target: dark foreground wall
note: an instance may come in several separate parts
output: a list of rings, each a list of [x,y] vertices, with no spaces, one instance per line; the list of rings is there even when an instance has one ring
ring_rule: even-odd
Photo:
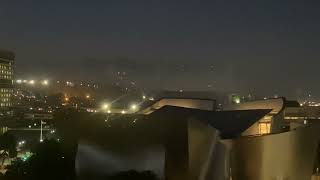
[[[126,171],[132,169],[139,171],[150,170],[157,174],[160,179],[173,180],[225,180],[227,166],[225,158],[225,150],[224,146],[220,141],[219,131],[213,128],[207,123],[194,118],[178,114],[172,114],[166,116],[160,115],[151,115],[147,117],[139,116],[122,116],[113,121],[107,120],[106,116],[81,114],[77,114],[69,116],[62,116],[64,125],[60,125],[59,129],[62,133],[66,149],[76,148],[74,153],[76,174],[81,179],[100,178],[117,172]]]
[[[131,170],[142,171],[151,171],[155,173],[159,179],[176,180],[184,179],[195,180],[201,179],[204,180],[225,180],[228,176],[229,165],[226,161],[225,150],[224,146],[220,141],[219,132],[209,125],[194,119],[190,119],[184,122],[188,126],[181,126],[184,132],[178,139],[174,133],[166,137],[161,144],[155,144],[150,141],[147,143],[136,143],[131,141],[127,141],[125,146],[118,146],[118,144],[107,141],[99,144],[94,144],[87,141],[79,141],[76,158],[76,168],[77,176],[82,179],[95,178],[102,178],[112,174]],[[152,137],[152,134],[146,134],[147,136]],[[175,133],[182,130],[176,129]],[[169,126],[165,128],[171,128]]]
[[[57,117],[57,126],[67,149],[73,149],[70,154],[74,153],[74,157],[78,176],[88,175],[88,174],[101,176],[131,169],[140,170],[152,170],[161,178],[168,180],[229,180],[230,171],[229,156],[229,152],[226,145],[222,143],[220,137],[227,138],[238,136],[247,128],[258,119],[265,115],[270,110],[232,111],[228,112],[224,111],[216,112],[174,107],[164,107],[148,115],[142,115],[136,114],[128,115],[95,113],[93,114],[73,112],[66,111]]]

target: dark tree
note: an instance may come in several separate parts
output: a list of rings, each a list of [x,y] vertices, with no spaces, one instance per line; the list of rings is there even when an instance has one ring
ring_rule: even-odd
[[[106,178],[106,180],[158,180],[157,176],[151,171],[146,171],[140,172],[133,170],[129,170],[131,171],[120,172],[112,175]]]
[[[0,156],[2,160],[1,164],[3,165],[4,162],[6,158],[13,158],[17,156],[16,144],[17,144],[16,140],[14,136],[8,133],[6,133],[0,136],[0,151],[2,151],[2,154],[1,152]]]
[[[8,171],[5,176],[10,179],[36,180],[71,180],[72,178],[70,174],[71,170],[67,167],[68,162],[68,158],[64,156],[62,152],[60,143],[54,140],[48,140],[40,143],[33,148],[32,151],[33,154],[27,161],[23,162],[19,160],[15,161],[8,169]]]

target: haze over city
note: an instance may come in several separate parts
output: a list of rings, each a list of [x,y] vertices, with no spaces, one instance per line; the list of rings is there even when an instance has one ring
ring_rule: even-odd
[[[311,1],[279,1],[275,0],[267,1],[203,1],[199,2],[191,1],[97,1],[93,2],[83,1],[39,1],[25,2],[8,0],[1,2],[0,9],[1,30],[0,35],[0,47],[14,51],[16,55],[16,77],[26,77],[67,78],[75,80],[89,80],[104,81],[112,78],[112,74],[123,70],[140,86],[147,88],[202,90],[211,90],[247,93],[252,92],[269,95],[275,94],[286,95],[291,97],[311,93],[318,97],[320,88],[316,82],[318,77],[320,28],[318,21],[320,17],[319,2]]]
[[[320,1],[310,0],[255,0],[203,0],[199,1],[177,0],[53,0],[49,1],[41,0],[24,1],[12,0],[0,0],[0,180],[204,180],[320,180],[320,59]]]

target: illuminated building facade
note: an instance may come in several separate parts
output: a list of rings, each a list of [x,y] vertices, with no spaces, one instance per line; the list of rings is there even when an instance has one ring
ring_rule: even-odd
[[[242,135],[246,136],[247,135],[261,135],[273,133],[278,133],[290,130],[293,125],[292,122],[287,120],[292,120],[292,116],[302,116],[302,120],[305,120],[305,115],[304,111],[300,105],[297,101],[289,101],[284,98],[273,98],[271,99],[266,99],[254,101],[240,103],[225,107],[224,111],[225,110],[242,110],[267,109],[272,110],[258,121],[254,124],[246,131]],[[293,120],[298,120],[297,118]]]
[[[0,107],[1,109],[6,108],[12,106],[11,98],[13,91],[13,65],[15,57],[14,53],[8,51],[0,50]]]

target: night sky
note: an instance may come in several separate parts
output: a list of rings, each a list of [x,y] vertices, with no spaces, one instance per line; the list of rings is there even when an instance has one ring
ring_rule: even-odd
[[[201,1],[147,0],[143,1],[135,0],[68,1],[64,0],[40,1],[0,0],[0,48],[16,51],[16,76],[28,78],[35,77],[60,78],[78,80],[85,79],[106,82],[113,78],[114,74],[118,71],[126,71],[129,77],[139,85],[148,88],[199,90],[211,90],[237,92],[245,93],[254,92],[264,95],[270,95],[275,94],[293,96],[308,93],[320,96],[320,1],[270,0],[221,0]]]

